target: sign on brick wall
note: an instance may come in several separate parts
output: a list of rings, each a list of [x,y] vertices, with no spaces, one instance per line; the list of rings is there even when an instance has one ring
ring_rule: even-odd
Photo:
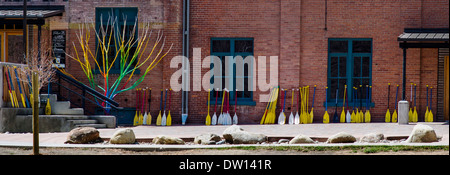
[[[53,57],[55,57],[54,61],[53,62],[53,66],[51,67],[65,68],[65,60],[66,40],[66,31],[64,30],[53,30],[52,33],[52,49]]]

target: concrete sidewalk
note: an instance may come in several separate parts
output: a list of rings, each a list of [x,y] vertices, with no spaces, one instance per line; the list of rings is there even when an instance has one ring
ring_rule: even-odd
[[[269,137],[293,137],[299,134],[306,135],[312,137],[327,137],[343,131],[353,135],[358,138],[362,137],[366,134],[376,132],[383,133],[385,137],[394,136],[409,136],[416,123],[407,125],[399,125],[395,123],[339,123],[335,124],[317,124],[295,125],[239,125],[246,131],[265,134]],[[137,139],[148,139],[153,138],[159,135],[163,135],[174,136],[182,138],[192,138],[203,133],[214,133],[221,136],[223,131],[230,126],[225,126],[219,125],[215,126],[193,125],[188,125],[184,126],[178,125],[173,126],[144,126],[130,127],[134,132]],[[231,146],[229,145],[159,145],[145,144],[123,145],[101,144],[86,144],[82,145],[68,144],[64,144],[68,133],[65,132],[61,133],[41,133],[39,136],[40,142],[40,146],[45,147],[93,147],[116,148],[127,148],[131,147],[138,148],[193,148],[216,147]],[[0,133],[0,146],[12,146],[10,147],[20,146],[27,147],[32,146],[32,133]],[[436,123],[420,123],[430,126],[435,129],[437,136],[442,138],[439,142],[415,144],[410,143],[407,145],[449,145],[449,124],[434,122]],[[98,129],[100,133],[100,138],[110,138],[114,132],[124,127],[112,129]],[[337,144],[314,144],[318,145],[337,146]],[[353,145],[367,145],[367,143],[353,143]],[[381,145],[381,143],[377,143],[374,145]],[[406,143],[397,143],[401,145]],[[314,146],[310,144],[307,146]]]

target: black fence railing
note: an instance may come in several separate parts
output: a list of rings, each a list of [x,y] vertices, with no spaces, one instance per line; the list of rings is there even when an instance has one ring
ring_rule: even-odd
[[[103,110],[105,114],[109,114],[108,110],[109,111],[113,110],[121,110],[123,107],[119,107],[119,103],[107,97],[88,86],[76,80],[71,77],[66,75],[60,71],[56,69],[55,80],[51,83],[50,88],[56,86],[57,88],[56,92],[52,92],[57,94],[59,100],[63,100],[70,101],[72,106],[73,105],[84,109],[85,114],[92,114],[94,115],[99,113],[95,111],[99,109],[99,108]]]

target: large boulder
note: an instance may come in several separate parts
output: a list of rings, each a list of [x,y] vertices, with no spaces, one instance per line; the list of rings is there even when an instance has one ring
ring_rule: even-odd
[[[263,134],[253,133],[248,132],[243,130],[240,126],[234,125],[233,125],[223,131],[223,136],[228,143],[237,144],[253,144],[265,142],[268,140],[267,136]]]
[[[382,141],[383,139],[384,141],[384,134],[380,133],[370,133],[368,134],[363,136],[360,140],[361,143],[377,143]]]
[[[77,127],[79,128],[72,129],[69,133],[67,137],[67,141],[64,143],[77,144],[82,144],[93,143],[98,142],[100,138],[99,136],[99,132],[96,128],[90,127]]]
[[[162,135],[160,136],[155,137],[152,141],[152,143],[159,144],[185,144],[185,142],[181,139],[180,138],[167,136]]]
[[[221,140],[220,136],[216,135],[218,134],[209,133],[205,133],[207,134],[202,134],[195,137],[194,142],[194,143],[198,144],[207,145],[211,144],[215,144]]]
[[[289,144],[298,144],[311,143],[315,143],[310,137],[300,134],[296,136],[291,140],[290,139]]]
[[[327,143],[353,143],[357,140],[356,139],[354,136],[344,132],[339,132],[341,133],[338,133],[328,138]]]
[[[438,139],[435,132],[433,128],[427,125],[417,124],[413,129],[413,130],[410,135],[406,141],[408,143],[412,143],[429,142],[437,142],[438,140]]]
[[[135,142],[135,135],[133,130],[128,128],[124,129],[121,129],[116,131],[111,138],[110,141],[111,144],[134,144]]]

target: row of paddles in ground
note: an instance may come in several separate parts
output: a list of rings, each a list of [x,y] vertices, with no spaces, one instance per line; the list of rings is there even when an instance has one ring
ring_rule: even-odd
[[[137,89],[136,90],[136,112],[134,117],[133,124],[134,126],[143,125],[151,125],[152,123],[152,117],[150,113],[151,97],[152,88],[147,88],[143,89],[139,88]],[[157,117],[156,124],[158,126],[171,126],[172,124],[172,120],[170,111],[171,99],[171,95],[172,89],[165,89],[165,93],[164,94],[164,89],[161,89],[161,95],[160,108],[159,113]],[[166,116],[166,104],[167,100],[169,100],[168,105],[168,112]],[[146,107],[146,102],[148,102],[148,110]],[[163,94],[164,96],[164,109],[163,106]],[[166,98],[169,93],[169,99]]]
[[[286,94],[288,90],[277,87],[273,88],[271,91],[268,103],[260,124],[275,124],[275,120],[276,116],[275,112],[277,104],[277,99],[281,100],[282,109],[278,116],[278,124],[282,125],[286,123],[286,119],[289,124],[305,124],[312,123],[314,116],[314,102],[316,87],[314,85],[313,99],[312,101],[311,112],[309,112],[309,86],[305,86],[297,89],[292,89],[291,102],[291,112],[288,118],[286,116],[285,112]],[[348,105],[349,97],[347,93],[347,85],[345,85],[343,103],[341,104],[346,104],[347,109],[345,113],[345,106],[343,105],[341,113],[339,114],[337,109],[339,89],[336,89],[336,94],[335,111],[331,118],[333,123],[371,123],[370,104],[371,100],[372,86],[366,85],[366,92],[365,106],[363,106],[362,98],[359,98],[360,102],[359,109],[357,105],[353,105],[351,112]],[[432,98],[432,87],[426,86],[427,101],[426,110],[424,118],[424,122],[433,122],[433,113],[431,108]],[[397,84],[395,105],[395,109],[391,116],[389,111],[390,83],[388,85],[388,104],[385,118],[385,122],[397,122],[397,107],[399,86]],[[415,86],[414,91],[414,108],[410,104],[409,118],[409,122],[418,122],[418,116],[416,106],[416,84],[411,83],[411,98],[410,102],[412,103],[413,91],[413,85]],[[323,123],[330,123],[330,114],[328,114],[328,105],[326,99],[325,104],[325,113],[323,116]],[[294,95],[296,90],[298,94],[297,99],[297,105],[298,107],[295,116],[293,115]],[[351,96],[353,102],[358,98],[358,88],[353,86],[354,92]],[[360,85],[359,89],[359,93],[364,93],[362,89],[364,85]],[[328,87],[326,87],[326,96],[328,96]],[[365,107],[364,113],[363,111],[363,107]]]
[[[273,88],[271,91],[268,104],[260,122],[260,124],[275,124],[276,114],[275,114],[278,98],[281,99],[282,109],[278,116],[278,124],[283,125],[287,120],[289,124],[307,124],[313,122],[314,114],[314,106],[315,94],[317,86],[314,86],[311,110],[309,110],[310,86],[306,86],[296,89],[292,89],[291,102],[291,114],[286,118],[285,109],[286,98],[288,90],[277,87]],[[348,104],[347,105],[347,112],[345,112],[345,107],[344,105],[341,113],[339,114],[337,110],[338,98],[339,89],[336,89],[336,102],[335,111],[330,121],[330,114],[328,112],[328,105],[326,100],[325,103],[325,112],[323,116],[323,123],[331,123],[329,122],[338,123],[360,123],[364,122],[369,123],[371,120],[369,98],[366,99],[365,103],[365,112],[362,111],[363,103],[361,97],[359,106],[353,106],[352,112],[350,114],[348,103],[347,86],[345,84],[343,104]],[[297,96],[297,109],[295,117],[293,111],[294,97]],[[353,87],[355,90],[352,96],[354,102],[357,97],[357,92],[358,88]],[[370,97],[371,86],[367,86],[367,97]],[[326,87],[326,96],[328,96],[328,87]],[[295,95],[296,91],[297,95]]]
[[[216,90],[216,95],[216,100],[214,109],[214,113],[212,117],[210,115],[210,99],[211,89],[208,90],[208,111],[205,122],[206,125],[225,125],[238,124],[238,117],[236,112],[237,98],[237,92],[236,94],[235,92],[235,109],[234,107],[235,112],[233,117],[231,117],[230,112],[230,91],[226,88],[224,89],[223,90],[223,95],[221,109],[221,110],[218,117],[217,114],[217,107],[218,93],[219,89]],[[236,88],[236,92],[239,91]]]

